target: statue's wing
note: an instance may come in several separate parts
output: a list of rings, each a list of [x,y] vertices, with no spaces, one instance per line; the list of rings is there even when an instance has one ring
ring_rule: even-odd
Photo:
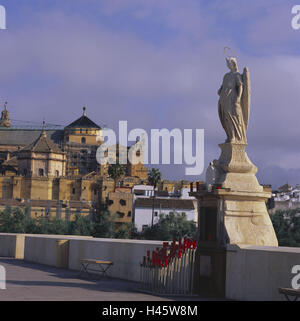
[[[242,75],[243,87],[243,91],[241,99],[241,104],[243,115],[244,122],[246,130],[248,127],[249,118],[250,112],[250,101],[251,93],[250,80],[250,76],[249,69],[246,67],[245,67]]]

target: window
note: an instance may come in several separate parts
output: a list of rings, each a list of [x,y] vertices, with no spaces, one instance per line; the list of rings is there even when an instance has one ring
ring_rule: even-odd
[[[94,195],[97,195],[97,191],[98,190],[94,189]]]
[[[44,176],[44,169],[39,169],[39,176]]]
[[[122,218],[126,215],[122,212],[119,212],[119,210],[117,213],[119,217],[120,218]]]
[[[158,212],[156,210],[154,213],[155,218],[156,217],[158,216]]]
[[[83,144],[87,143],[86,142],[86,138],[82,137],[81,142]]]
[[[24,169],[23,171],[23,175],[26,176],[27,176],[27,169]]]
[[[123,207],[124,206],[126,205],[126,201],[122,199],[121,198],[120,203]]]
[[[76,192],[75,188],[72,188],[72,193],[74,196]]]
[[[57,178],[58,176],[59,178],[59,171],[57,169],[55,173]]]
[[[129,211],[127,216],[130,217],[131,217],[131,211]]]

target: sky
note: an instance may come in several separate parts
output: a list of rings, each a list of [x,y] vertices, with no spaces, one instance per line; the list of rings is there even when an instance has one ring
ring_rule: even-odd
[[[257,176],[261,184],[272,184],[275,188],[286,183],[294,185],[300,182],[300,31],[291,28],[292,10],[297,1],[281,0],[71,0],[0,0],[0,5],[5,6],[7,15],[7,30],[0,30],[0,105],[7,101],[12,119],[41,123],[43,119],[52,124],[67,125],[82,115],[82,107],[86,105],[88,117],[101,126],[106,126],[117,130],[119,120],[127,120],[129,129],[142,128],[148,131],[158,128],[205,129],[205,168],[212,159],[218,159],[220,154],[219,144],[225,142],[225,134],[218,119],[217,104],[218,100],[217,91],[227,70],[223,47],[231,47],[238,61],[240,72],[247,65],[250,71],[252,92],[251,112],[248,133],[247,155],[258,168]],[[163,176],[170,179],[204,179],[205,174],[195,177],[185,176],[185,165],[161,165]]]

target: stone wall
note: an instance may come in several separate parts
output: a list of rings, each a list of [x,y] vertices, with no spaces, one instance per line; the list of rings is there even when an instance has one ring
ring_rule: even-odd
[[[236,300],[266,300],[270,301],[279,300],[285,300],[284,296],[277,291],[279,287],[291,288],[291,282],[295,274],[291,273],[292,267],[296,265],[300,265],[300,248],[280,247],[276,247],[236,245],[228,245],[227,250],[226,265],[226,298]]]
[[[140,264],[142,261],[148,250],[152,251],[156,249],[156,247],[162,247],[162,241],[148,241],[112,239],[96,239],[86,240],[73,239],[69,241],[69,269],[76,270],[80,269],[79,259],[100,259],[110,261],[114,263],[108,274],[113,277],[127,280],[136,281],[140,281]]]
[[[140,264],[149,249],[151,251],[162,245],[162,241],[150,241],[106,239],[94,238],[81,236],[49,235],[10,234],[0,233],[0,256],[17,258],[16,253],[16,240],[18,240],[18,258],[23,258],[27,261],[52,266],[66,268],[73,270],[80,270],[80,259],[97,259],[113,261],[114,265],[110,270],[109,275],[113,277],[127,280],[136,281],[140,281]]]
[[[12,257],[18,259],[23,259],[24,257],[24,246],[25,236],[21,234],[0,233],[0,256],[7,257]]]
[[[80,270],[80,259],[99,259],[113,261],[114,264],[109,273],[112,277],[139,282],[140,274],[140,264],[147,251],[162,246],[162,242],[158,241],[106,239],[74,236],[5,234],[0,233],[0,256],[22,258],[27,261],[75,270]],[[228,245],[226,260],[226,298],[236,300],[268,300],[272,301],[286,300],[278,291],[279,287],[292,288],[292,280],[296,275],[291,273],[293,266],[300,265],[300,248],[235,245]]]

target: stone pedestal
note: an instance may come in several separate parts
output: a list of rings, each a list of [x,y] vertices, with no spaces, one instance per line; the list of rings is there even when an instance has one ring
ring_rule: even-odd
[[[218,210],[219,216],[223,221],[224,227],[223,244],[246,244],[253,245],[278,246],[277,238],[266,207],[266,202],[271,196],[269,192],[237,192],[221,189],[216,191],[216,196],[218,199]]]
[[[218,161],[214,161],[216,167],[218,171],[218,176],[216,180],[216,184],[220,184],[223,188],[227,189],[228,187],[231,191],[248,192],[263,192],[263,187],[259,185],[259,184],[255,175],[257,172],[257,167],[252,163],[248,157],[247,153],[245,152],[246,144],[223,143],[218,146],[221,148],[221,153],[220,157]]]
[[[266,203],[271,196],[271,192],[259,184],[256,177],[257,168],[250,160],[245,151],[246,144],[225,143],[219,145],[221,149],[221,157],[209,165],[206,175],[206,185],[200,186],[198,192],[191,192],[190,195],[196,197],[198,201],[198,247],[197,251],[198,255],[196,263],[197,268],[194,283],[195,289],[200,293],[220,295],[225,295],[226,273],[226,245],[231,244],[258,245],[267,246],[278,246],[278,242],[267,210]]]
[[[227,244],[243,244],[273,246],[278,246],[278,242],[266,207],[266,202],[271,196],[271,192],[264,190],[264,187],[259,184],[256,177],[257,167],[250,161],[245,150],[246,144],[229,143],[219,144],[221,150],[221,154],[219,160],[215,160],[209,169],[210,173],[208,176],[214,176],[214,184],[208,189],[190,194],[195,196],[198,200],[200,217],[199,216],[200,228],[199,233],[201,241],[203,245],[212,244],[216,247],[223,247]],[[211,230],[210,235],[204,230]],[[212,225],[215,225],[215,231],[213,231]],[[212,167],[215,172],[211,175]]]

